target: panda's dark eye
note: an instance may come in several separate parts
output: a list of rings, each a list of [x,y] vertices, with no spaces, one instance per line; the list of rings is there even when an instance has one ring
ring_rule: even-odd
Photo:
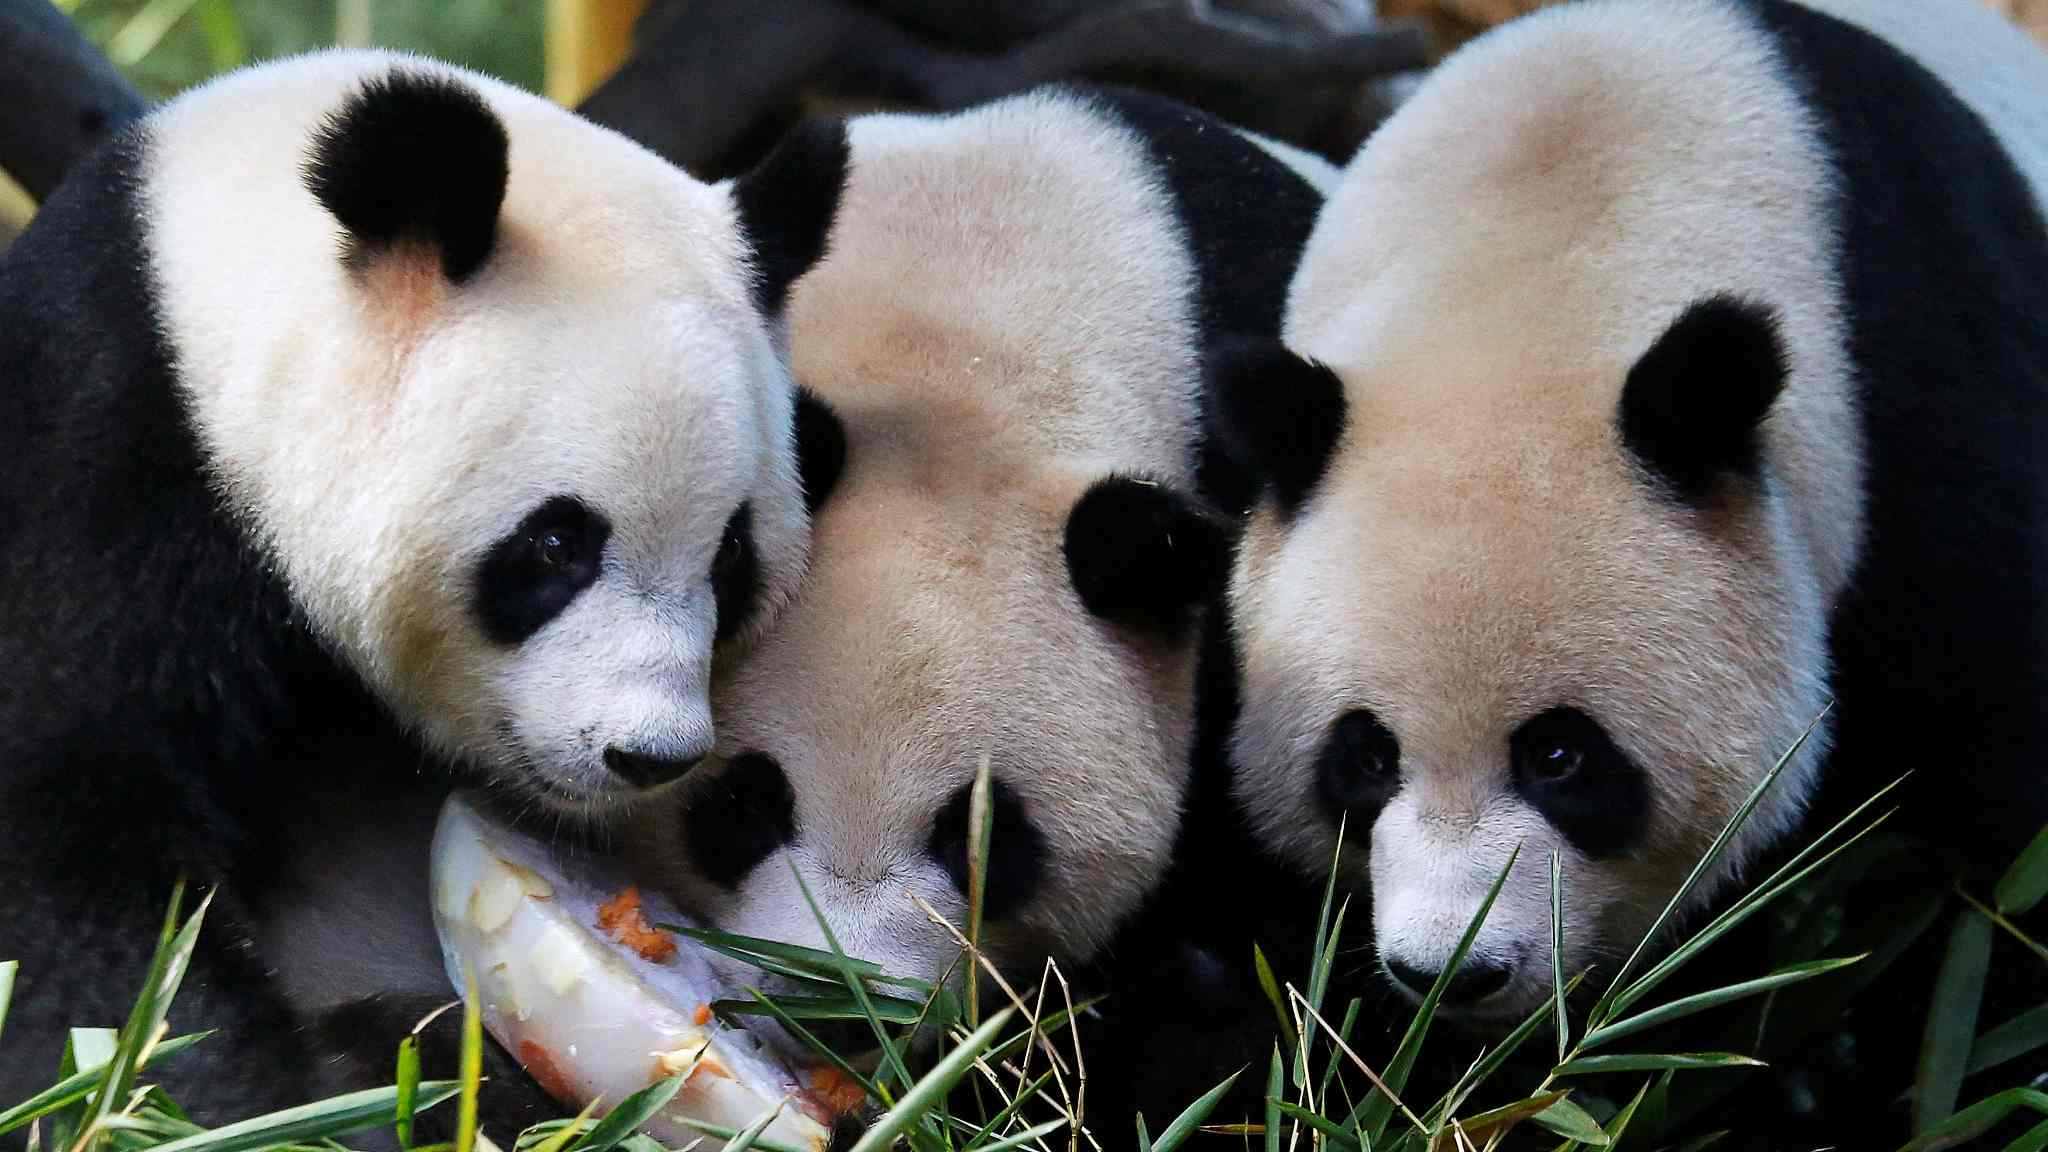
[[[599,574],[603,549],[611,528],[605,518],[574,497],[556,495],[532,510],[513,530],[491,547],[478,566],[473,607],[480,628],[489,640],[508,645],[524,641],[562,612]]]
[[[1400,748],[1396,736],[1368,709],[1352,709],[1331,724],[1317,761],[1317,789],[1327,817],[1333,823],[1346,816],[1353,831],[1359,829],[1359,818],[1376,810],[1399,789]]]
[[[993,819],[990,831],[989,856],[984,873],[983,915],[994,921],[1007,918],[1022,908],[1040,886],[1045,871],[1045,840],[1016,794],[1001,778],[992,782]],[[971,786],[964,785],[953,794],[934,820],[928,852],[945,867],[947,874],[963,897],[968,893],[970,883],[968,845]]]
[[[1596,859],[1626,852],[1646,825],[1648,798],[1644,774],[1592,717],[1575,708],[1557,706],[1525,722],[1510,738],[1511,769],[1516,789],[1582,852]]]

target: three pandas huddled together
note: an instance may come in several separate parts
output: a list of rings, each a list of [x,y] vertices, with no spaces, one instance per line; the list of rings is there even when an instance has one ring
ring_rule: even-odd
[[[1250,977],[1251,944],[1304,943],[1331,863],[1370,945],[1354,968],[1394,1022],[1433,985],[1502,870],[1501,893],[1444,993],[1444,1016],[1483,1036],[1508,1029],[1551,995],[1553,855],[1562,866],[1562,967],[1596,971],[1625,957],[1778,757],[1796,751],[1680,919],[1710,916],[1753,876],[1905,772],[1898,824],[1964,877],[1997,875],[2048,817],[2048,55],[1972,0],[1585,0],[1520,19],[1452,54],[1341,169],[1152,95],[1053,87],[957,113],[808,121],[746,176],[709,185],[537,96],[425,59],[340,50],[236,72],[170,102],[85,161],[0,258],[0,484],[11,525],[0,590],[0,957],[23,961],[0,1060],[0,1106],[45,1087],[72,1025],[120,1020],[178,877],[218,887],[179,1005],[181,1030],[224,1030],[161,1072],[194,1113],[235,1117],[386,1082],[394,1040],[451,993],[430,916],[426,857],[440,803],[458,788],[571,853],[613,854],[709,928],[824,947],[808,893],[847,952],[917,980],[952,979],[969,900],[970,785],[987,764],[991,823],[979,944],[997,967],[1030,975],[1049,957],[1109,988],[1097,1108],[1175,1107],[1270,1046],[1273,1020]],[[561,1112],[496,1049],[486,1107],[515,1125]]]

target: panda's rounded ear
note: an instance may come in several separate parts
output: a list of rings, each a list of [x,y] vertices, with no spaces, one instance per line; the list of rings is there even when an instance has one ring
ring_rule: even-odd
[[[830,497],[844,469],[847,453],[847,442],[844,428],[836,413],[810,390],[798,387],[795,410],[795,444],[800,481],[807,510],[814,512]]]
[[[1618,423],[1623,445],[1648,471],[1687,504],[1704,501],[1719,476],[1754,474],[1760,464],[1759,426],[1785,385],[1788,367],[1774,312],[1759,304],[1719,294],[1693,303],[1645,351],[1628,373],[1619,404]]]
[[[1220,594],[1230,563],[1230,535],[1221,521],[1187,494],[1143,478],[1111,476],[1094,483],[1069,511],[1064,536],[1064,552],[1071,581],[1084,606],[1093,615],[1173,642],[1182,638],[1198,609]]]
[[[445,277],[458,283],[481,267],[492,251],[509,172],[509,139],[504,125],[477,91],[456,78],[400,68],[365,82],[326,118],[314,135],[304,170],[306,187],[347,232],[346,261],[360,265],[404,242],[420,243],[438,252]]]
[[[1276,340],[1262,339],[1225,344],[1210,356],[1206,372],[1206,433],[1239,477],[1221,486],[1269,492],[1283,515],[1293,516],[1323,474],[1345,425],[1346,403],[1342,382],[1330,368],[1295,354]]]
[[[845,122],[837,119],[818,118],[805,121],[789,132],[759,165],[733,182],[732,192],[742,231],[753,253],[755,302],[764,314],[773,315],[782,310],[791,285],[824,255],[846,179],[850,155]]]

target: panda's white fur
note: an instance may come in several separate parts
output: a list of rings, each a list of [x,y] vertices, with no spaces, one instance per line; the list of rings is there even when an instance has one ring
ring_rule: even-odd
[[[504,771],[557,803],[592,804],[607,795],[606,747],[694,760],[712,741],[707,691],[717,615],[706,573],[733,510],[749,501],[769,605],[787,596],[802,566],[806,520],[789,439],[793,391],[749,295],[749,261],[727,190],[699,183],[639,148],[535,96],[422,59],[336,51],[232,75],[178,99],[151,119],[146,179],[150,254],[182,387],[223,491],[267,547],[317,631],[444,754]],[[307,191],[299,160],[324,119],[354,86],[396,68],[455,78],[481,94],[509,132],[510,175],[490,260],[463,285],[446,284],[432,251],[400,248],[359,271],[342,262],[337,225]],[[601,577],[525,643],[491,644],[475,628],[468,603],[476,559],[546,497],[567,492],[599,508],[613,523]]]
[[[654,872],[721,930],[820,945],[820,931],[797,883],[801,875],[845,947],[898,973],[935,980],[952,971],[959,947],[925,911],[965,925],[963,886],[932,850],[936,817],[968,787],[983,759],[1029,823],[1042,865],[1027,900],[987,923],[983,944],[998,965],[1028,973],[1043,958],[1088,959],[1164,874],[1187,786],[1198,628],[1154,632],[1103,616],[1077,589],[1076,505],[1111,476],[1169,506],[1196,487],[1206,277],[1188,215],[1207,192],[1172,184],[1154,132],[1189,134],[1230,172],[1228,204],[1256,201],[1273,222],[1253,225],[1273,270],[1242,274],[1283,286],[1316,201],[1291,164],[1241,136],[1211,146],[1222,126],[1159,101],[1120,106],[1102,95],[1046,89],[949,117],[868,116],[847,125],[847,178],[825,257],[793,287],[786,321],[794,373],[844,422],[847,471],[814,523],[813,560],[796,600],[714,692],[722,761],[677,791],[683,818],[637,821]],[[786,779],[793,810],[787,843],[759,843],[743,875],[719,877],[702,810],[772,763]],[[1206,538],[1220,585],[1224,539],[1190,519],[1185,538],[1159,544],[1194,557]],[[1151,590],[1163,613],[1175,598],[1171,576]],[[995,854],[1010,833],[998,812]]]
[[[1312,493],[1292,519],[1268,501],[1249,521],[1229,595],[1242,666],[1243,708],[1231,741],[1235,795],[1266,842],[1307,870],[1328,867],[1337,828],[1319,810],[1311,766],[1340,712],[1370,708],[1400,740],[1400,783],[1368,827],[1351,827],[1343,875],[1370,888],[1380,957],[1425,973],[1438,970],[1512,854],[1519,860],[1475,944],[1475,958],[1511,970],[1505,988],[1469,1009],[1481,1019],[1516,1018],[1550,989],[1548,857],[1562,855],[1567,973],[1630,948],[1761,775],[1821,715],[1830,697],[1829,618],[1864,549],[1865,458],[1841,297],[1834,168],[1804,93],[1750,9],[1718,0],[1571,4],[1517,21],[1459,51],[1365,144],[1318,222],[1290,297],[1286,345],[1342,379],[1343,428]],[[1753,510],[1714,519],[1708,531],[1622,460],[1615,414],[1629,368],[1689,304],[1722,293],[1772,309],[1788,375],[1760,435],[1771,478]],[[2048,66],[2037,49],[1977,5],[1906,0],[1834,0],[1817,6],[1901,42],[1986,118],[2039,197],[2048,169]],[[1648,777],[1646,850],[1589,860],[1506,782],[1509,734],[1528,717],[1562,703],[1590,712]],[[1825,719],[1692,902],[1716,900],[1754,855],[1798,826],[1831,738]]]

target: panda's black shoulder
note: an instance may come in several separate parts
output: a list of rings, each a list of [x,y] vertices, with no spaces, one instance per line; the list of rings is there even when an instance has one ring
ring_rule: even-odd
[[[2048,689],[2048,457],[2048,313],[2041,308],[2041,285],[2048,282],[2048,229],[2036,192],[1982,115],[1919,61],[1867,30],[1783,0],[1755,0],[1750,7],[1811,114],[1836,181],[1830,207],[1838,246],[1839,304],[1857,397],[1865,492],[1861,556],[1832,624],[1839,734],[1836,764],[1889,764],[1904,722],[1915,734],[1939,730],[1945,764],[1974,766],[1942,773],[1926,796],[1991,854],[2011,853],[2048,818],[2048,794],[2039,789],[2038,744],[2047,733],[2037,703]],[[1868,796],[1869,780],[1839,776],[1843,802]],[[1899,660],[1908,649],[1939,658]]]

